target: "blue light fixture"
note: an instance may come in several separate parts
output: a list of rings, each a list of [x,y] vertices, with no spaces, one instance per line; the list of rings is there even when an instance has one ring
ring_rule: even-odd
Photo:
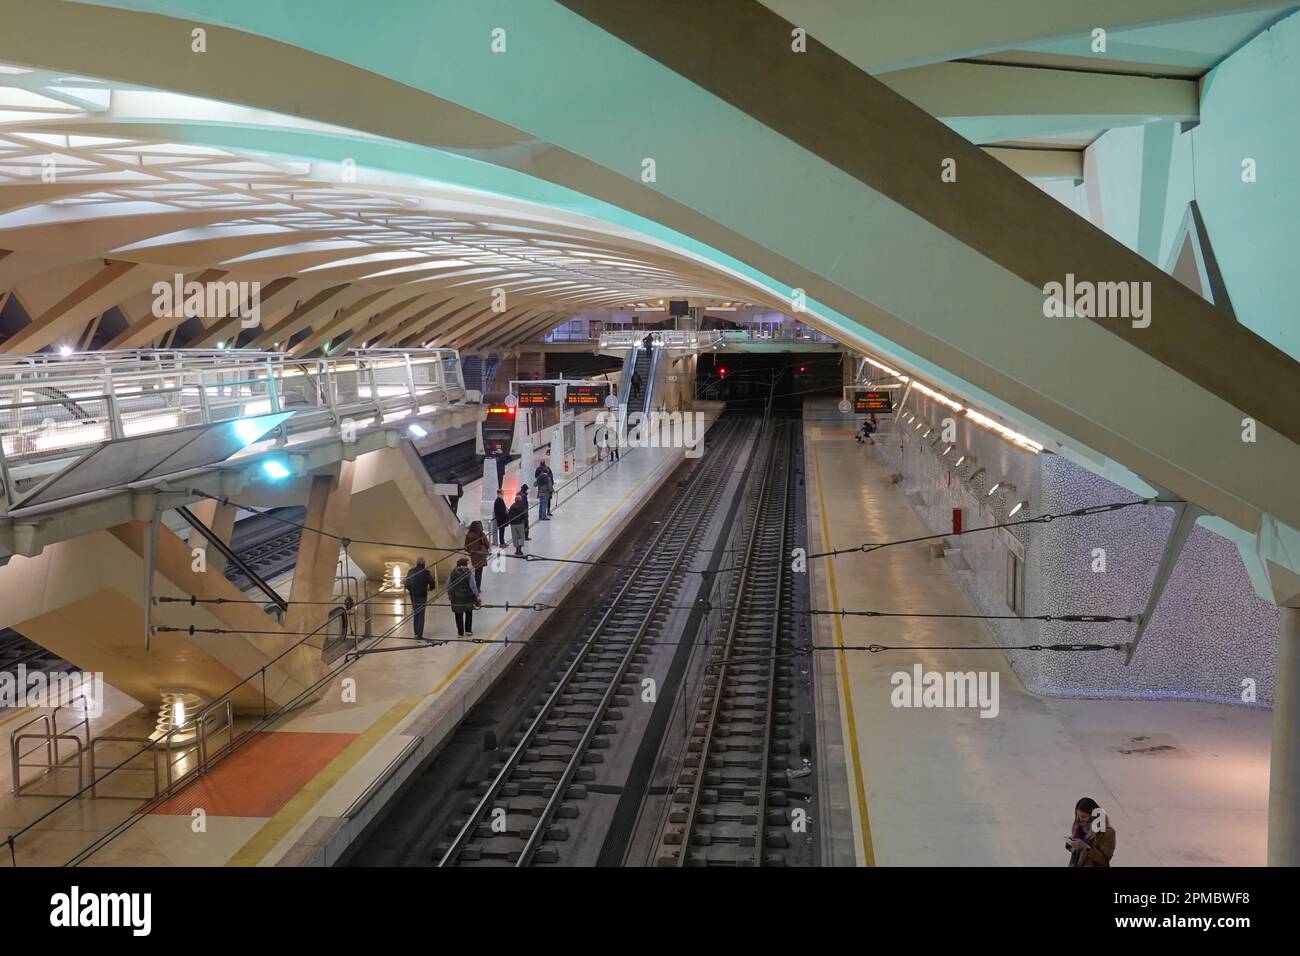
[[[270,480],[277,481],[289,477],[291,473],[288,467],[283,462],[273,459],[264,462],[262,465],[262,471]]]

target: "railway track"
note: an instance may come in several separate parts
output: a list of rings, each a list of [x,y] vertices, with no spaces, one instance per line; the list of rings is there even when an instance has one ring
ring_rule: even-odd
[[[751,423],[732,420],[715,425],[715,445],[677,493],[673,506],[652,538],[618,576],[607,609],[580,632],[574,649],[565,656],[523,725],[507,742],[513,747],[505,760],[492,768],[492,778],[481,783],[461,819],[452,824],[450,842],[438,848],[438,866],[469,865],[523,866],[564,862],[569,829],[580,816],[588,785],[597,779],[602,757],[640,686],[641,670],[677,599],[724,490],[723,477],[751,432]]]
[[[231,548],[262,580],[269,580],[294,569],[302,535],[301,528],[291,526],[285,522],[302,522],[307,514],[304,507],[271,508],[267,513],[251,515],[237,522],[229,544]],[[252,581],[232,563],[224,569],[225,576],[238,588],[246,591],[252,587]]]
[[[796,429],[776,426],[761,466],[761,485],[742,531],[743,547],[726,593],[729,613],[724,639],[713,645],[680,764],[656,862],[660,866],[769,866],[806,861],[808,839],[795,836],[806,831],[807,811],[798,806],[806,793],[792,793],[791,781],[811,774],[798,754],[800,704],[796,622],[797,584],[788,559],[797,533],[801,497],[797,485],[802,455]]]

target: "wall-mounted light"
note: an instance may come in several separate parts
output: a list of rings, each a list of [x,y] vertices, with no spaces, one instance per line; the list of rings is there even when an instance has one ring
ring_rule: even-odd
[[[945,457],[949,455],[954,449],[956,445],[948,445],[942,453],[940,457]],[[958,465],[960,465],[961,459],[958,460]]]
[[[1027,506],[1028,502],[1022,499],[1011,508],[1008,514],[1009,518],[1015,516]]]
[[[986,496],[992,497],[998,490],[1001,486],[1001,482],[995,482],[989,489]]]
[[[262,471],[268,478],[274,481],[282,480],[290,475],[291,473],[288,467],[280,461],[272,459],[267,461],[262,464]]]
[[[408,427],[408,433],[414,438],[425,438],[428,434],[427,430],[417,423],[411,423]]]

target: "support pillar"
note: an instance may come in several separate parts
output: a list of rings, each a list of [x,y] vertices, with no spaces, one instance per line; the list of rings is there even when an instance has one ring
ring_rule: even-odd
[[[301,540],[291,588],[289,612],[286,617],[286,631],[311,631],[325,621],[330,609],[326,604],[309,602],[328,602],[333,598],[340,547],[339,539],[304,530]],[[304,526],[342,535],[346,528],[356,462],[343,461],[338,475],[317,475],[312,478]]]
[[[1269,866],[1300,866],[1300,606],[1282,606],[1280,623],[1275,682],[1269,792],[1267,860]]]
[[[520,448],[520,456],[518,464],[519,472],[519,481],[521,485],[526,483],[531,485],[533,481],[533,474],[538,466],[535,462],[533,445],[530,440],[524,442]]]
[[[488,457],[483,459],[483,467],[481,487],[480,517],[486,521],[492,519],[494,515],[494,505],[496,494],[499,488],[496,464],[492,458]]]
[[[191,505],[191,511],[226,544],[230,543],[238,510],[235,506],[221,503],[212,499],[206,499]],[[207,566],[217,571],[224,571],[226,561],[225,557],[218,549],[211,547],[205,537],[200,532],[194,532],[190,539],[190,548],[204,548]]]

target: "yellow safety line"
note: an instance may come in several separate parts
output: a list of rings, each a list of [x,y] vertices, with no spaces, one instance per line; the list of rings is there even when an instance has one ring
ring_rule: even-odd
[[[843,648],[845,644],[841,617],[835,616],[833,620],[836,644],[840,649],[837,654],[837,668],[840,675],[854,776],[855,790],[861,825],[861,836],[866,866],[875,866],[874,847],[871,835],[863,772],[861,762],[851,688],[848,674],[847,659]],[[820,454],[814,441],[813,456],[817,488],[819,513],[823,542],[826,550],[833,550],[833,545],[830,534],[821,473]],[[839,603],[833,562],[834,558],[827,558],[824,564],[828,580],[832,608],[838,607]]]
[[[346,748],[279,811],[228,860],[227,866],[256,866],[287,835],[308,812],[371,748],[426,697],[403,699],[397,703]],[[444,689],[487,644],[476,646],[443,677],[430,693],[430,698]],[[589,542],[613,517],[613,509],[565,556],[570,559]],[[532,588],[522,603],[527,603],[565,565],[558,565]],[[661,469],[657,464],[627,495],[632,496]],[[516,612],[513,608],[487,636],[490,640]]]
[[[2,726],[25,715],[29,714],[36,708],[30,707],[24,707],[14,714],[1,720],[0,721],[0,726]]]

